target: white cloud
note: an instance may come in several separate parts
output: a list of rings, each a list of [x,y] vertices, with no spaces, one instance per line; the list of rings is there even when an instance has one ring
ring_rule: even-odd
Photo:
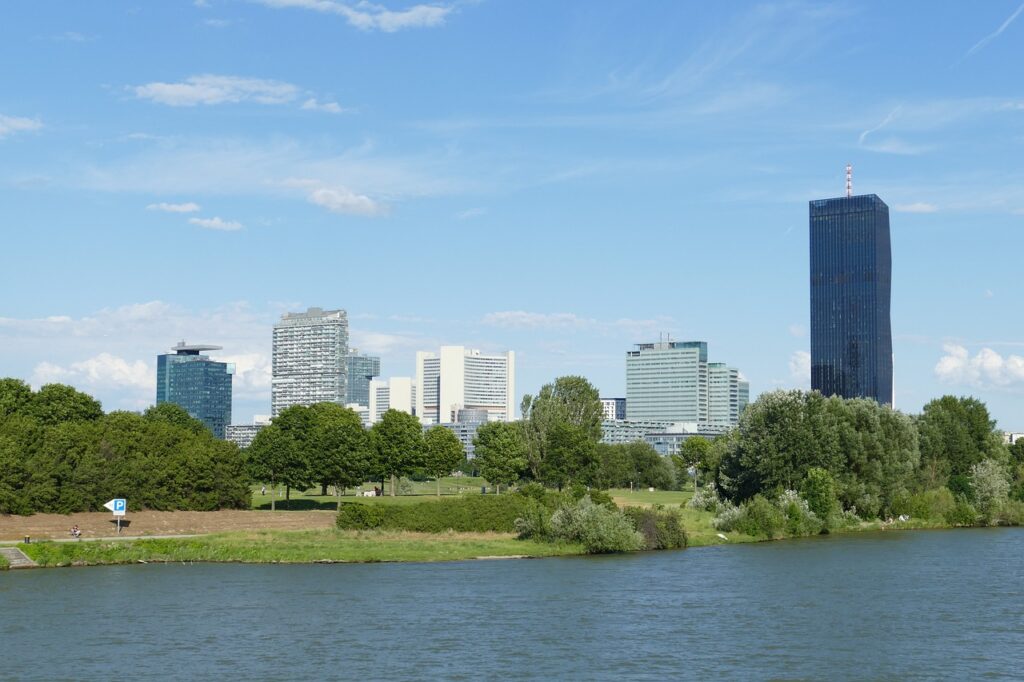
[[[181,106],[210,105],[251,101],[263,104],[282,104],[292,101],[297,97],[299,89],[294,85],[280,81],[209,74],[188,77],[182,82],[173,83],[155,82],[129,88],[137,97],[172,106]]]
[[[1005,387],[1019,384],[1024,385],[1024,357],[1016,355],[1003,356],[990,348],[985,347],[972,357],[967,348],[958,344],[948,343],[943,346],[944,355],[935,366],[934,371],[939,380],[951,384],[965,384],[981,388],[988,387]]]
[[[49,383],[66,383],[87,391],[93,391],[99,389],[135,389],[145,391],[155,390],[155,368],[140,360],[130,361],[118,356],[104,352],[89,358],[63,366],[49,362],[38,363],[33,372],[31,382],[36,387]]]
[[[240,222],[234,221],[228,221],[224,220],[219,217],[211,218],[190,218],[188,222],[206,229],[225,231],[235,231],[240,230],[244,227]]]
[[[388,206],[375,201],[366,195],[358,194],[343,186],[317,188],[310,193],[308,198],[311,203],[327,209],[334,213],[351,214],[366,216],[379,216],[388,214]]]
[[[41,129],[44,125],[37,119],[8,116],[0,114],[0,139],[16,133],[35,131]]]
[[[582,328],[595,325],[596,321],[592,319],[583,318],[571,313],[537,313],[522,311],[501,311],[486,314],[483,319],[483,323],[487,325],[506,328],[547,329],[553,329]]]
[[[894,207],[894,210],[898,212],[909,213],[934,213],[938,211],[938,207],[936,205],[924,202],[916,202],[909,204],[899,204]]]
[[[992,33],[982,39],[969,49],[964,56],[965,59],[974,53],[983,48],[997,37],[1008,28],[1011,23],[1024,11],[1024,4],[1022,4]]]
[[[336,102],[320,102],[315,98],[306,99],[300,107],[304,110],[309,110],[320,111],[328,113],[339,114],[350,110],[343,108]]]
[[[269,400],[272,376],[272,360],[268,354],[257,352],[239,354],[217,355],[215,360],[234,364],[235,370],[232,385],[233,397],[248,400]]]
[[[402,11],[392,11],[383,6],[362,0],[352,5],[332,0],[260,0],[265,6],[277,8],[300,8],[342,16],[353,26],[365,31],[378,30],[385,32],[394,32],[409,28],[434,27],[443,25],[447,17],[454,9],[448,6],[425,4],[415,5]]]
[[[176,213],[187,213],[199,211],[201,206],[193,202],[189,202],[177,204],[164,202],[146,205],[146,210],[160,211]]]
[[[809,387],[811,376],[811,357],[809,352],[802,350],[798,350],[791,354],[789,361],[790,380],[801,387]]]

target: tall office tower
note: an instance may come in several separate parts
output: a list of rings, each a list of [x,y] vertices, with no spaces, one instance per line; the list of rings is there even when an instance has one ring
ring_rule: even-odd
[[[416,381],[418,389],[416,413],[424,424],[454,423],[459,409],[477,409],[487,411],[490,421],[510,421],[514,419],[515,381],[515,358],[513,350],[497,355],[484,355],[480,351],[459,346],[442,346],[438,354],[431,352],[416,352]]]
[[[876,194],[852,196],[849,166],[847,172],[847,195],[843,197],[811,201],[809,206],[810,246],[811,386],[825,395],[837,395],[845,398],[868,397],[882,404],[893,404],[893,374],[890,308],[891,286],[891,255],[888,206]]]
[[[708,388],[707,343],[700,341],[679,342],[671,341],[660,341],[656,343],[636,344],[635,350],[627,352],[626,365],[626,413],[629,420],[680,422],[708,422]]]
[[[347,376],[346,404],[357,404],[367,408],[369,404],[369,386],[371,380],[380,376],[381,361],[379,357],[359,354],[357,349],[352,349],[346,358]]]
[[[603,415],[602,419],[606,421],[616,421],[626,419],[626,398],[601,398],[600,400],[602,405]]]
[[[157,381],[156,404],[173,403],[183,408],[193,417],[201,421],[220,439],[226,438],[226,428],[231,422],[233,365],[213,360],[201,352],[222,349],[214,345],[188,345],[183,341],[171,349],[174,353],[157,355]]]
[[[348,341],[348,322],[345,310],[325,310],[313,307],[302,313],[285,313],[273,329],[272,416],[277,416],[283,410],[292,405],[310,405],[320,402],[332,402],[344,405],[346,401]]]
[[[708,363],[708,423],[738,425],[739,417],[749,400],[749,383],[740,379],[739,371],[735,368],[729,367],[724,363]]]
[[[392,377],[387,380],[371,380],[369,386],[368,420],[370,424],[378,422],[389,409],[394,409],[416,416],[415,408],[417,396],[416,383],[409,377]]]

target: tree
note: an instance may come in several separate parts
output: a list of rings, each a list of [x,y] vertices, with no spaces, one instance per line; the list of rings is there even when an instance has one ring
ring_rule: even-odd
[[[207,429],[206,425],[201,421],[191,416],[184,408],[172,403],[162,403],[148,408],[143,415],[146,420],[165,422],[190,431],[194,433],[200,433]]]
[[[310,406],[311,426],[307,449],[311,471],[310,478],[322,485],[322,494],[327,495],[327,485],[332,485],[336,488],[340,510],[340,491],[345,488],[358,486],[370,475],[373,458],[368,434],[363,427],[361,419],[355,411],[333,403],[325,402]]]
[[[47,384],[33,395],[31,403],[28,407],[30,413],[44,425],[52,425],[69,421],[93,421],[99,419],[103,414],[100,403],[92,397],[69,386],[61,384]]]
[[[598,443],[596,448],[597,464],[597,472],[595,484],[604,489],[615,487],[626,487],[634,480],[635,470],[626,446],[622,444],[614,444]]]
[[[267,426],[260,430],[249,449],[249,467],[253,479],[272,484],[271,509],[276,510],[276,495],[273,490],[279,485],[286,486],[286,504],[290,503],[290,491],[293,487],[302,490],[308,488],[311,482],[309,457],[310,447],[308,440],[312,434],[312,416],[307,407],[295,405],[285,409]]]
[[[528,449],[529,467],[534,478],[539,480],[547,453],[548,433],[554,424],[567,424],[575,427],[595,443],[601,438],[601,423],[603,411],[598,392],[584,377],[576,376],[558,377],[554,383],[544,385],[536,396],[526,395],[522,400],[521,409]]]
[[[1010,488],[1010,483],[1006,475],[1003,465],[991,459],[986,459],[972,466],[970,478],[975,507],[986,522],[991,522],[996,516],[1007,500]]]
[[[554,422],[548,430],[545,445],[546,455],[540,472],[541,480],[560,489],[570,483],[580,483],[585,485],[593,482],[596,476],[597,462],[596,443],[584,428],[565,422]]]
[[[974,398],[955,397],[947,395],[928,403],[917,421],[923,473],[927,487],[936,487],[945,483],[948,476],[968,476],[972,466],[986,459],[1003,459],[1005,451],[999,435],[984,403]]]
[[[31,402],[33,394],[28,384],[21,380],[12,378],[2,378],[0,382],[0,420],[8,416],[24,412]]]
[[[691,436],[686,439],[681,446],[679,458],[686,468],[686,472],[677,470],[677,474],[681,480],[684,475],[688,477],[690,467],[694,470],[695,493],[698,481],[698,471],[707,470],[708,459],[711,449],[711,442],[701,436]]]
[[[840,509],[834,479],[828,471],[819,467],[810,467],[801,485],[800,492],[801,496],[807,501],[809,509],[823,521],[827,523],[829,517]]]
[[[669,460],[661,456],[651,445],[644,441],[635,441],[624,446],[634,477],[630,477],[639,486],[663,489],[672,489],[676,480]]]
[[[465,450],[459,438],[449,429],[443,426],[434,426],[424,434],[424,467],[429,474],[435,478],[437,489],[437,496],[440,497],[440,478],[449,475],[458,468],[465,458]]]
[[[417,467],[422,465],[424,444],[422,427],[415,416],[390,408],[372,428],[372,439],[377,455],[377,466],[382,476],[390,478],[390,495],[395,497],[395,478],[409,473]]]
[[[479,468],[482,476],[489,482],[494,484],[500,494],[500,484],[509,486],[516,482],[528,466],[526,441],[521,423],[515,422],[488,422],[478,427],[474,441],[474,461]]]

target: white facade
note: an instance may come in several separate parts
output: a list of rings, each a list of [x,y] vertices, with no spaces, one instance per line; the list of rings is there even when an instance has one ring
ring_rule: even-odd
[[[602,405],[604,421],[616,421],[626,419],[626,398],[601,398],[600,400]]]
[[[373,424],[380,420],[389,409],[393,409],[415,415],[416,395],[416,383],[409,377],[393,377],[386,380],[371,380],[370,389],[368,415],[369,423]]]
[[[277,416],[283,410],[292,405],[310,405],[320,402],[346,403],[347,382],[348,328],[347,313],[343,310],[325,310],[311,307],[305,313],[285,313],[273,329],[272,415]]]
[[[723,363],[708,363],[708,423],[738,425],[739,417],[749,400],[749,384],[742,379],[738,370],[727,366]]]
[[[416,384],[420,389],[417,395],[415,412],[424,424],[454,423],[459,409],[475,409],[487,411],[489,421],[508,421],[514,419],[515,384],[515,356],[513,351],[495,355],[484,355],[478,350],[457,346],[442,346],[439,353],[421,351],[416,354]]]
[[[1007,445],[1014,445],[1019,440],[1024,439],[1024,433],[1014,432],[1004,432],[1004,443]]]

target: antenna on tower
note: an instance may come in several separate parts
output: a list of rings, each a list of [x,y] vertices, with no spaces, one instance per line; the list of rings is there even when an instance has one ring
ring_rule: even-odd
[[[852,197],[852,165],[848,163],[846,166],[846,197],[848,198]]]

